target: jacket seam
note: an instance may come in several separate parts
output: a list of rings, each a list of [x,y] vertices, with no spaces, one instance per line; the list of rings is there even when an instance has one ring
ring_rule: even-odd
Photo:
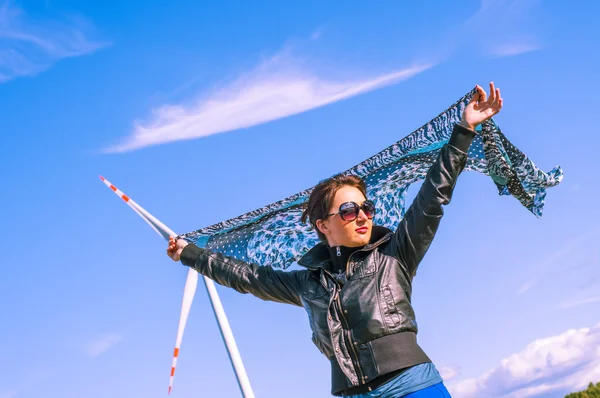
[[[375,366],[375,367],[377,374],[380,374],[380,370],[376,360],[375,357],[374,351],[373,351],[371,342],[366,343],[366,344],[369,350],[371,356],[372,362]]]
[[[381,320],[382,318],[382,323],[385,329],[385,331],[384,335],[386,335],[390,333],[390,331],[385,319],[384,311],[383,310],[381,300],[381,294],[378,294],[377,301],[378,299],[378,304]],[[382,292],[382,287],[378,281],[378,288],[379,292]],[[371,347],[370,341],[368,343],[370,348],[370,345]]]
[[[243,276],[247,276],[252,273],[247,269],[246,268],[241,266],[235,265],[234,266],[235,262],[222,260],[216,257],[216,254],[210,253],[208,253],[207,256],[215,261],[232,269],[235,271],[240,271],[245,275]]]

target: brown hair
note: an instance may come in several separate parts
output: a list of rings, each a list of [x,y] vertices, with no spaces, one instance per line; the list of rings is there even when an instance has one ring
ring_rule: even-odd
[[[308,220],[316,231],[320,240],[326,243],[326,237],[318,229],[315,222],[320,219],[325,219],[334,200],[336,192],[344,186],[349,186],[354,187],[360,190],[362,194],[366,197],[366,185],[362,178],[352,175],[337,175],[319,183],[311,193],[306,207],[301,216],[301,221],[306,222]]]

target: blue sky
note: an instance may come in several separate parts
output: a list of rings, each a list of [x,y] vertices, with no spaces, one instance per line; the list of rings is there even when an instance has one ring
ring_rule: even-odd
[[[455,397],[555,397],[600,380],[600,217],[596,208],[598,151],[598,30],[594,27],[600,6],[591,2],[574,8],[566,2],[516,0],[392,2],[213,2],[85,2],[48,0],[44,1],[0,1],[0,221],[0,251],[0,397],[165,397],[186,269],[166,258],[164,242],[98,180],[100,173],[176,231],[186,232],[233,217],[312,186],[321,179],[348,168],[398,140],[438,114],[473,87],[494,80],[505,98],[504,110],[495,118],[507,136],[545,171],[561,164],[566,175],[562,184],[549,190],[543,219],[537,219],[512,198],[500,197],[488,177],[473,173],[462,174],[440,230],[415,279],[413,298],[420,326],[419,341],[441,371]],[[262,301],[218,287],[255,393],[260,397],[329,397],[329,365],[310,341],[310,330],[302,309]],[[240,396],[205,292],[199,287],[184,338],[172,396]]]

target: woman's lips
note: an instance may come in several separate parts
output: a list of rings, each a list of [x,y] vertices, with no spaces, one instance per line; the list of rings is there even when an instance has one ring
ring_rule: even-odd
[[[363,234],[367,232],[368,231],[368,227],[359,227],[361,228],[357,228],[356,231],[357,232],[361,234]]]

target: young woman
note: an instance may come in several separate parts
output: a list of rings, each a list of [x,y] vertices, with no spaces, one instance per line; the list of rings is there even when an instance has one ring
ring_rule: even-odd
[[[170,239],[167,254],[175,261],[180,261],[220,284],[263,299],[302,306],[306,309],[313,334],[313,343],[331,362],[332,394],[336,396],[394,398],[450,397],[436,368],[416,342],[417,326],[411,302],[412,280],[419,264],[431,244],[443,214],[442,206],[449,203],[458,177],[466,163],[468,149],[475,134],[475,127],[500,111],[503,102],[499,90],[490,82],[490,97],[479,85],[460,122],[454,127],[452,135],[428,173],[419,192],[396,231],[373,225],[372,220],[376,210],[373,202],[367,199],[365,183],[357,176],[336,176],[317,185],[311,194],[301,222],[308,219],[322,241],[298,261],[306,270],[287,272],[244,262],[202,249],[183,240]]]

